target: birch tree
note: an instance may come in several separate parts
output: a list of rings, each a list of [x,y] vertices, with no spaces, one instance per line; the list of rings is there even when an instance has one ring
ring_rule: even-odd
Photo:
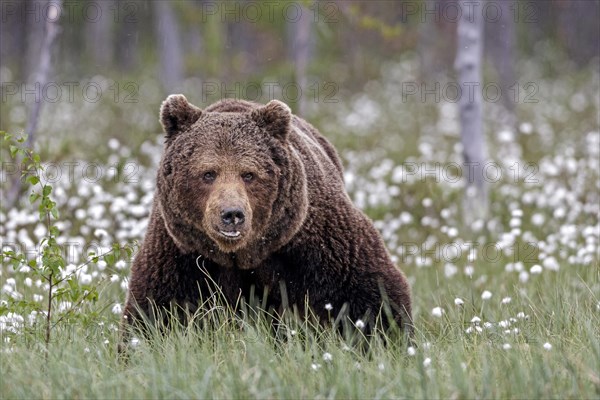
[[[507,111],[507,120],[506,124],[511,129],[516,128],[515,109],[515,101],[514,96],[511,96],[511,88],[516,82],[514,49],[515,51],[515,23],[513,11],[510,9],[515,7],[514,3],[507,1],[500,1],[495,4],[499,13],[496,20],[488,22],[485,26],[486,50],[490,57],[490,59],[496,70],[502,95],[502,101]]]
[[[487,215],[488,207],[487,185],[483,173],[486,156],[486,152],[482,114],[483,103],[482,96],[482,74],[481,69],[483,45],[483,20],[481,11],[485,1],[474,2],[466,0],[462,0],[458,2],[462,9],[462,14],[458,24],[457,45],[457,52],[455,65],[458,75],[458,79],[462,92],[459,100],[462,142],[464,163],[463,175],[466,179],[463,207],[465,223],[469,225],[477,219],[483,219]]]
[[[310,55],[311,25],[311,11],[302,5],[300,8],[302,12],[297,21],[289,21],[289,30],[292,57],[294,65],[295,80],[298,86],[302,90],[298,104],[298,113],[302,115],[305,111],[308,94],[308,82],[307,71]]]
[[[45,87],[48,83],[52,65],[51,64],[52,47],[55,40],[60,31],[59,23],[62,0],[48,0],[47,8],[48,12],[44,19],[44,36],[40,47],[36,46],[39,52],[38,67],[31,77],[32,86]],[[32,148],[34,141],[34,136],[36,132],[43,104],[43,99],[40,95],[32,105],[26,125],[25,130],[25,134],[27,138],[26,147]],[[20,180],[20,176],[16,175],[12,182],[11,188],[7,198],[7,206],[11,207],[17,199],[21,188]]]
[[[183,62],[183,53],[181,43],[181,39],[177,20],[170,1],[161,1],[152,1],[154,9],[156,25],[156,34],[158,45],[160,61],[160,78],[164,88],[167,92],[171,93],[179,89],[179,87],[183,80],[184,69]]]
[[[51,56],[53,43],[60,30],[58,23],[60,16],[62,1],[48,0],[48,15],[45,16],[44,33],[41,49],[39,53],[38,66],[32,77],[33,84],[39,84],[39,87],[45,87],[49,80],[49,76],[51,71]],[[39,98],[33,103],[25,130],[27,138],[27,146],[31,147],[33,143],[36,130],[43,103],[43,98]]]
[[[100,14],[93,20],[86,20],[85,31],[87,37],[86,42],[88,49],[88,53],[91,57],[93,63],[102,68],[106,68],[112,66],[114,57],[114,47],[113,32],[112,32],[114,17],[111,12],[116,6],[115,0],[104,0],[95,4],[95,9]]]

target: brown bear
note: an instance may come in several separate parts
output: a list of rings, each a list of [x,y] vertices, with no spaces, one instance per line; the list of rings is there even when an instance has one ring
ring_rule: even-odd
[[[387,327],[392,320],[411,333],[411,302],[409,285],[404,275],[392,262],[379,233],[368,218],[353,205],[345,190],[342,165],[334,147],[313,126],[293,114],[287,104],[274,100],[265,105],[239,100],[225,99],[203,110],[189,103],[183,95],[171,95],[163,102],[159,118],[166,134],[166,144],[157,176],[157,187],[146,236],[132,267],[128,295],[123,317],[124,328],[150,314],[154,308],[179,306],[195,310],[201,298],[209,297],[209,280],[218,287],[229,304],[235,304],[254,293],[266,296],[266,307],[280,313],[292,307],[302,315],[309,311],[325,324],[333,315],[351,323],[362,320],[365,329],[372,327],[380,310],[387,309]]]

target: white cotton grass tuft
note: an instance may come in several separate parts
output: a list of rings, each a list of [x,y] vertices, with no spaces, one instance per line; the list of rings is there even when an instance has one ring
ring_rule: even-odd
[[[481,296],[482,300],[487,300],[491,299],[492,295],[491,291],[485,290],[482,294]]]
[[[111,310],[113,314],[121,314],[122,312],[122,305],[118,303],[117,303],[113,305],[112,310]]]
[[[533,275],[537,275],[542,273],[543,269],[541,265],[535,264],[537,265],[533,265],[530,269],[530,273]]]
[[[443,308],[439,307],[436,307],[432,309],[431,313],[434,317],[441,318],[444,312]]]
[[[460,306],[464,304],[464,300],[463,300],[460,298],[456,298],[454,299],[454,303],[456,306]]]
[[[450,263],[446,263],[444,267],[444,272],[445,276],[449,278],[453,276],[458,272],[458,268],[454,264]]]
[[[546,342],[545,344],[544,342],[543,348],[548,351],[550,351],[552,349],[552,345],[548,342]]]
[[[331,353],[325,352],[322,357],[325,362],[331,362],[333,359],[333,357]]]
[[[521,271],[519,274],[519,281],[522,283],[526,283],[529,279],[529,273],[526,271]]]
[[[363,329],[365,327],[365,323],[360,319],[359,319],[355,322],[355,326],[359,329]]]
[[[558,262],[554,257],[550,256],[550,257],[545,258],[542,263],[543,267],[546,269],[554,271],[558,271],[560,268],[560,266]]]
[[[464,270],[465,275],[472,277],[474,273],[474,267],[471,265],[469,265],[465,267]]]

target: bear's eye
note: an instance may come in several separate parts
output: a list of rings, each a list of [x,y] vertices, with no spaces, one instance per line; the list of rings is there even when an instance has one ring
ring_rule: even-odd
[[[245,173],[242,175],[242,179],[246,182],[249,182],[253,181],[255,177],[253,173]]]
[[[206,171],[203,176],[203,180],[206,182],[213,182],[216,178],[216,172],[214,171]]]

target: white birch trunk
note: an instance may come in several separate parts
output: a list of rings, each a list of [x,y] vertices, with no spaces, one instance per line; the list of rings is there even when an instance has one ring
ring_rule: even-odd
[[[58,23],[60,16],[60,12],[62,4],[62,0],[48,0],[53,6],[48,8],[50,15],[45,19],[43,40],[39,52],[38,66],[31,80],[34,84],[39,84],[39,88],[43,88],[48,82],[51,69],[51,55],[53,43],[60,30]],[[33,104],[30,113],[25,130],[27,137],[27,146],[32,146],[44,99],[41,98]]]
[[[156,34],[158,45],[160,61],[160,79],[166,92],[171,93],[178,91],[183,80],[184,69],[183,62],[183,53],[180,33],[178,27],[178,23],[170,1],[158,0],[160,1],[151,1],[154,8],[156,27]]]
[[[295,80],[302,92],[297,105],[298,109],[297,111],[301,116],[306,110],[306,102],[308,99],[308,84],[307,69],[310,57],[311,23],[312,14],[310,10],[303,6],[301,18],[297,21],[289,22],[291,25],[289,30],[291,37],[291,48],[294,65]]]
[[[86,45],[89,49],[87,54],[91,56],[93,62],[100,70],[112,67],[114,56],[114,41],[112,33],[114,16],[112,15],[112,11],[116,6],[113,0],[104,0],[95,4],[97,8],[102,15],[95,20],[86,22],[85,26],[87,38]]]
[[[481,69],[483,45],[483,26],[482,9],[484,1],[476,2],[461,0],[462,15],[458,24],[457,51],[455,66],[462,91],[459,101],[461,126],[461,137],[464,161],[463,175],[466,180],[466,185],[463,204],[464,218],[465,223],[470,226],[476,219],[485,219],[488,209],[487,185],[483,173],[486,160],[486,152],[482,113],[483,109],[482,90],[483,85]]]
[[[56,37],[60,31],[59,23],[62,0],[47,0],[54,5],[48,8],[49,14],[45,20],[44,25],[44,33],[43,40],[40,48],[33,43],[27,45],[34,46],[39,50],[39,57],[36,71],[30,76],[30,88],[37,84],[41,89],[48,83],[51,70],[51,63],[52,47]],[[26,124],[25,134],[27,136],[26,147],[32,147],[34,143],[34,136],[36,132],[43,104],[44,99],[41,95],[32,105],[30,110],[29,117]],[[16,175],[13,180],[10,191],[7,196],[6,208],[13,207],[18,198],[22,187],[19,175]]]
[[[516,132],[517,123],[515,114],[516,100],[512,94],[513,86],[516,82],[514,50],[515,51],[515,33],[516,26],[512,9],[517,6],[509,1],[499,1],[497,6],[501,13],[497,21],[492,21],[486,24],[485,35],[486,41],[485,50],[489,54],[491,63],[496,69],[498,81],[502,93],[501,97],[502,103],[507,110],[502,121],[504,128]]]

